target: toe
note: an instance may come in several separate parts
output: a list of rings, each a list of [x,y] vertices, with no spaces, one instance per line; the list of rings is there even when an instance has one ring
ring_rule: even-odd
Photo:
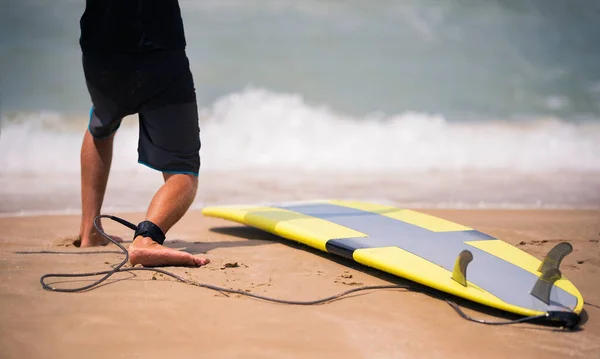
[[[205,258],[194,257],[194,264],[199,267],[205,265],[209,263],[210,261],[209,259]]]

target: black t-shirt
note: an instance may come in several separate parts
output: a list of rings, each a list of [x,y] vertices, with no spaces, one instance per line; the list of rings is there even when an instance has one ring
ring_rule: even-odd
[[[178,0],[86,0],[86,8],[80,20],[80,45],[84,54],[91,53],[109,54],[114,53],[138,53],[156,50],[185,48],[186,43],[182,18]]]

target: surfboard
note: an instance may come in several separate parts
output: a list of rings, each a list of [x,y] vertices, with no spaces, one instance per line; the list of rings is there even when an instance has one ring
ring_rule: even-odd
[[[460,224],[410,209],[397,208],[383,204],[340,200],[317,200],[311,201],[277,203],[265,205],[250,204],[203,207],[203,215],[232,221],[259,229],[289,240],[301,243],[319,250],[346,258],[366,266],[487,306],[523,316],[533,316],[559,312],[579,316],[583,308],[584,300],[575,285],[561,274],[559,266],[563,258],[573,250],[569,243],[559,243],[541,260],[502,240]]]

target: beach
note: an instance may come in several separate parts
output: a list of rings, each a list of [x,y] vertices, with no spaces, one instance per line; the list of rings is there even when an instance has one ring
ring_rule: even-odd
[[[600,323],[595,319],[600,313],[600,290],[597,279],[600,271],[600,218],[598,210],[504,209],[424,209],[423,212],[458,222],[502,239],[541,259],[556,242],[568,241],[575,249],[563,262],[561,270],[580,290],[586,302],[581,329],[573,332],[535,324],[489,326],[464,320],[442,300],[422,293],[393,289],[358,293],[334,302],[311,306],[297,306],[267,302],[234,294],[227,296],[212,290],[183,284],[163,275],[150,272],[118,273],[96,288],[80,293],[61,293],[45,291],[38,280],[46,273],[82,273],[109,269],[124,259],[115,244],[99,248],[81,249],[72,245],[79,224],[77,215],[28,216],[0,218],[1,306],[0,346],[3,358],[138,357],[300,358],[309,357],[346,358],[508,358],[591,358],[600,354]],[[364,285],[407,284],[402,280],[365,267],[347,262],[298,244],[231,222],[202,216],[198,209],[190,212],[171,230],[165,243],[171,247],[209,258],[212,263],[202,268],[163,268],[191,280],[287,300],[314,300]],[[470,316],[491,320],[508,320],[502,314],[458,301]],[[120,224],[104,220],[106,232],[122,236],[130,244],[131,231]],[[62,282],[53,278],[49,283],[63,288],[85,285],[90,281]],[[135,223],[143,218],[143,212],[112,213]]]
[[[207,0],[179,1],[186,34],[186,51],[196,90],[201,139],[199,189],[188,213],[167,234],[166,246],[209,258],[211,263],[202,268],[161,267],[191,281],[292,301],[315,300],[370,285],[414,286],[404,280],[233,222],[202,216],[201,209],[212,205],[274,203],[328,199],[372,202],[421,211],[473,228],[502,240],[540,259],[559,242],[569,242],[575,250],[561,263],[561,272],[578,288],[586,302],[579,331],[533,324],[487,325],[465,320],[442,297],[399,288],[359,292],[325,304],[304,306],[277,303],[182,283],[152,271],[121,272],[88,291],[69,293],[46,291],[39,279],[47,273],[81,273],[111,270],[125,258],[117,245],[85,249],[75,246],[81,210],[81,144],[89,124],[92,104],[84,77],[79,36],[85,2],[78,0],[16,0],[3,5],[0,44],[2,71],[0,85],[0,359],[21,358],[396,358],[600,358],[600,346],[600,132],[600,31],[595,0],[579,1],[576,5],[538,0],[516,3],[493,1],[473,5],[458,0],[385,2],[296,0]],[[101,213],[140,223],[163,175],[139,163],[139,115],[125,116],[114,138],[113,160]],[[472,317],[502,322],[516,318],[451,297]],[[92,284],[93,279],[53,278],[46,283],[63,289]],[[131,229],[104,219],[105,230],[131,244]]]

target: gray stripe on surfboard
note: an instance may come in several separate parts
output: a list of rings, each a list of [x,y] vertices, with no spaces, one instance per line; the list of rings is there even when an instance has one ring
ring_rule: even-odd
[[[529,294],[539,277],[513,264],[463,242],[482,240],[495,240],[495,238],[475,230],[448,232],[434,232],[427,229],[375,213],[327,203],[313,204],[290,205],[277,207],[326,220],[366,234],[369,237],[331,239],[327,243],[329,247],[333,246],[353,251],[357,249],[396,246],[438,265],[452,272],[457,255],[464,249],[471,250],[474,258],[467,271],[467,280],[487,291],[506,302],[520,307],[543,311],[574,309],[577,303],[577,298],[569,293],[555,286],[551,289],[550,306]]]

